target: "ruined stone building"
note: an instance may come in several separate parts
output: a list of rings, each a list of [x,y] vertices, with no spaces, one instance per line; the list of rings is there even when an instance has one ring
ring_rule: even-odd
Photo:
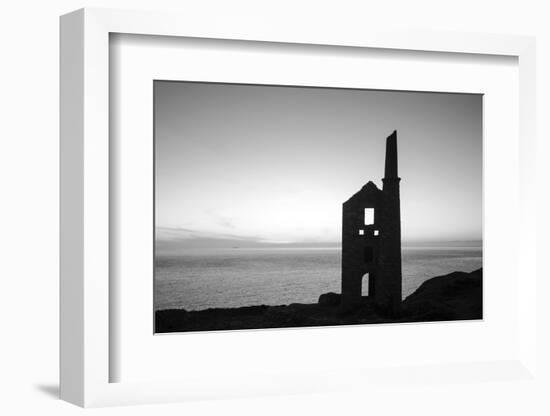
[[[342,231],[342,305],[344,309],[354,307],[362,301],[363,285],[368,285],[368,297],[381,309],[393,314],[399,313],[402,291],[400,198],[397,156],[397,134],[395,130],[386,140],[385,174],[381,191],[371,180],[343,204]]]

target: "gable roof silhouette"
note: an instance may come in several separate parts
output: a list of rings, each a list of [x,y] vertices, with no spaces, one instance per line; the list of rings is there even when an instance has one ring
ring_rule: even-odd
[[[360,205],[366,203],[371,204],[375,204],[379,202],[383,196],[382,191],[371,181],[369,181],[357,192],[353,195],[346,201],[342,204],[347,206],[352,205]]]

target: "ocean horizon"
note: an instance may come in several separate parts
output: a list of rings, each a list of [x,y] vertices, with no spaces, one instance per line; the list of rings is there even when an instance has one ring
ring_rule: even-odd
[[[177,254],[156,254],[155,261],[154,310],[175,309],[198,310],[213,308],[229,308],[256,305],[281,305],[295,303],[316,303],[321,294],[329,292],[341,293],[341,250],[340,246],[299,247],[282,245],[277,247],[188,248]],[[402,254],[403,288],[402,294],[403,300],[418,288],[425,280],[456,271],[470,272],[482,267],[482,246],[478,244],[453,242],[443,244],[431,243],[403,245]],[[363,295],[367,294],[367,282],[365,277],[363,284]]]

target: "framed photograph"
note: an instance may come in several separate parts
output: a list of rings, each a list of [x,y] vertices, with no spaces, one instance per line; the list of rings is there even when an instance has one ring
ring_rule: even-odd
[[[212,83],[154,80],[155,229],[154,288],[155,333],[224,330],[482,319],[482,94],[390,91],[334,88]]]
[[[82,406],[148,403],[210,398],[375,388],[381,383],[415,383],[433,379],[434,370],[443,381],[523,381],[535,375],[535,228],[533,189],[534,40],[525,37],[472,34],[329,31],[325,28],[276,27],[257,21],[199,23],[185,15],[86,9],[61,17],[61,397]]]

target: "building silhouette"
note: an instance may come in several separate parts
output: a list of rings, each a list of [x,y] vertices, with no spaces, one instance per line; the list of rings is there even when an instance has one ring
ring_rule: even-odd
[[[400,198],[397,155],[397,134],[395,130],[386,140],[385,175],[382,180],[383,186],[381,191],[371,180],[343,204],[342,231],[342,292],[341,305],[344,310],[353,308],[362,302],[363,285],[368,285],[368,297],[381,310],[391,314],[399,314],[402,291]]]

